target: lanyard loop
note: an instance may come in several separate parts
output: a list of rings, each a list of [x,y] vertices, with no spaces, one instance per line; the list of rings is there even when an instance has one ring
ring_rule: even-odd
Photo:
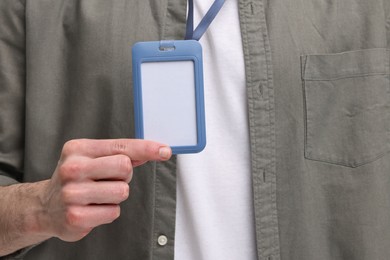
[[[220,10],[225,2],[225,0],[215,0],[214,2],[195,30],[193,30],[194,25],[194,15],[193,0],[188,0],[188,12],[186,28],[186,33],[185,40],[191,40],[191,39],[199,41],[210,25]]]

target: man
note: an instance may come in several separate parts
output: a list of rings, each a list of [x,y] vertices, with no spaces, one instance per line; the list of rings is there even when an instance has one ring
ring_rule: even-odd
[[[389,78],[390,9],[388,0],[364,1],[360,0],[336,1],[310,0],[296,1],[274,0],[228,0],[201,42],[204,48],[207,132],[208,146],[201,154],[172,157],[169,147],[158,143],[131,139],[134,135],[132,98],[131,47],[135,42],[184,38],[187,2],[182,0],[148,1],[59,0],[55,1],[0,0],[0,134],[0,162],[1,167],[0,212],[1,255],[12,259],[24,255],[25,259],[328,259],[386,259],[390,252]],[[198,22],[213,1],[197,1],[195,7]],[[127,183],[131,180],[129,200]]]

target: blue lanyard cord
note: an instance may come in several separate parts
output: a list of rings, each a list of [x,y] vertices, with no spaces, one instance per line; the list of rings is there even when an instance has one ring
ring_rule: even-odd
[[[193,0],[188,0],[189,7],[188,8],[188,12],[186,28],[186,34],[185,39],[188,40],[192,39],[197,41],[201,38],[212,22],[222,7],[225,2],[225,0],[215,0],[214,2],[195,30],[193,30],[194,25],[194,17],[193,13],[194,11],[193,4]]]

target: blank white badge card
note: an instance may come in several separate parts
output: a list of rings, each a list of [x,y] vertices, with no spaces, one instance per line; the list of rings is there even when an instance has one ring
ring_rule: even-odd
[[[202,52],[200,44],[195,40],[180,41],[141,42],[133,45],[133,71],[136,138],[158,141],[171,146],[173,154],[201,152],[206,145],[205,128],[203,87]]]

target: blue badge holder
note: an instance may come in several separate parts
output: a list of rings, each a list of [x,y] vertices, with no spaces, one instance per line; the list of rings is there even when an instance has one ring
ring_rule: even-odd
[[[206,143],[203,79],[202,46],[195,40],[179,40],[177,41],[163,41],[141,42],[135,44],[132,49],[133,61],[133,82],[135,117],[135,133],[137,138],[157,141],[171,146],[173,154],[197,153],[204,150]]]

